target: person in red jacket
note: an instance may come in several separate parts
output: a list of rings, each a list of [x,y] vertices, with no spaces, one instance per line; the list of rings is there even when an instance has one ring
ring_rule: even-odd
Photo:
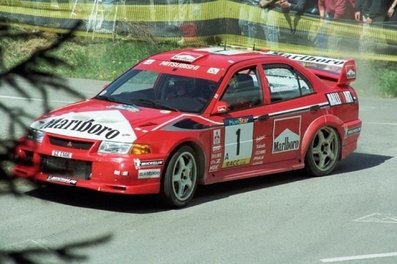
[[[354,2],[350,0],[318,0],[318,6],[320,17],[325,18],[336,20],[343,19],[354,19]]]
[[[334,20],[339,20],[354,19],[354,5],[351,0],[318,0],[318,6],[319,14],[321,18],[321,25],[319,30],[314,40],[315,47],[323,48],[338,49],[339,45],[342,40],[342,36],[338,32],[337,28],[329,26],[329,21]]]

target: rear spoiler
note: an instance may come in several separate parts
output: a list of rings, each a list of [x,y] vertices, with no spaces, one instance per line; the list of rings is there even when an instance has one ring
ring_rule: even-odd
[[[305,67],[310,68],[312,72],[321,77],[332,79],[336,81],[338,86],[348,85],[356,79],[356,64],[354,59],[347,59],[345,60],[316,56],[297,54],[288,53],[273,51],[268,51],[267,54],[279,55],[299,62],[305,66]]]

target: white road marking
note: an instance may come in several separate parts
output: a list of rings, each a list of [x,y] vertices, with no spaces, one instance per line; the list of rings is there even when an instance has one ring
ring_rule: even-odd
[[[40,98],[28,98],[24,97],[12,96],[0,95],[0,98],[9,99],[17,100],[32,101],[44,101],[44,99]],[[53,100],[49,100],[50,102],[61,103],[72,103],[72,101]]]
[[[358,222],[371,223],[378,223],[393,224],[397,224],[397,217],[390,215],[385,215],[378,213],[374,213],[356,219],[352,221]]]
[[[389,126],[387,125],[392,126],[397,126],[397,123],[389,122],[364,122],[364,124],[377,125],[384,125]]]
[[[364,255],[350,256],[331,258],[323,259],[319,260],[324,263],[329,263],[342,262],[358,260],[371,259],[382,258],[393,257],[397,257],[397,252],[392,252],[388,253],[372,254]]]

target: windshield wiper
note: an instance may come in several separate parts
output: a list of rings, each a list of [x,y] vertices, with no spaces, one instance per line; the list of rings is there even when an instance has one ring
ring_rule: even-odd
[[[162,103],[157,100],[153,100],[142,98],[138,98],[140,99],[131,99],[132,103],[140,105],[149,106],[160,109],[170,110],[173,111],[180,112],[179,109],[173,107]]]
[[[123,102],[122,102],[119,100],[111,96],[99,96],[101,95],[94,97],[96,99],[103,100],[111,102],[120,103],[125,103]]]

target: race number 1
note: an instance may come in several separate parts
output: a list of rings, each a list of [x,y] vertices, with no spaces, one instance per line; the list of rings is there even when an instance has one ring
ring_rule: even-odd
[[[253,117],[241,117],[243,118],[229,119],[225,121],[225,137],[224,160],[222,166],[224,168],[238,166],[242,165],[249,164],[252,154],[253,142],[252,144],[253,132]]]

